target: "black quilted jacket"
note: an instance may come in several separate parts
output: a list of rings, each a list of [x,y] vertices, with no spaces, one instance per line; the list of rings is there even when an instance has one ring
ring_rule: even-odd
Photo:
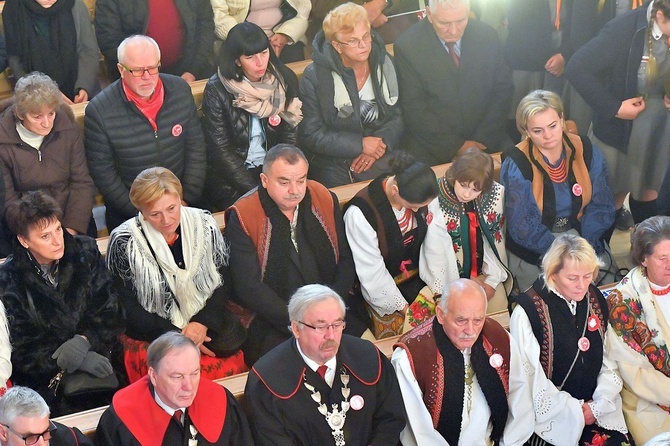
[[[85,125],[85,147],[90,174],[103,197],[107,207],[112,209],[123,221],[136,215],[137,211],[131,203],[128,194],[133,181],[140,172],[149,167],[160,166],[170,169],[182,182],[184,200],[191,205],[198,204],[201,198],[206,167],[204,138],[191,91],[187,82],[176,76],[161,74],[165,92],[164,104],[159,111],[156,120],[158,129],[156,133],[149,121],[125,95],[120,80],[107,87],[92,100],[86,108]]]
[[[245,164],[250,144],[250,113],[232,105],[233,97],[224,87],[216,73],[208,81],[204,91],[202,109],[202,119],[207,149],[207,171],[205,193],[209,206],[213,212],[222,211],[235,202],[235,200],[251,189],[259,184],[259,178],[246,169]],[[278,126],[271,126],[266,118],[261,120],[266,137],[266,151],[280,143],[296,144],[297,130],[289,125],[283,119]],[[297,79],[293,82],[297,84]]]

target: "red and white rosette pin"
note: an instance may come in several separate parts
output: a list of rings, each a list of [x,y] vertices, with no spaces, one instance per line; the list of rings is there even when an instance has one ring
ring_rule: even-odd
[[[180,136],[183,130],[182,126],[179,124],[175,124],[172,129],[172,134],[175,138],[176,137]]]
[[[489,359],[489,363],[492,367],[497,369],[503,365],[503,358],[500,354],[496,353],[492,355],[491,355]]]
[[[433,219],[433,214],[432,212],[428,212],[426,216],[426,221],[427,225],[430,225]]]
[[[588,330],[592,332],[598,330],[601,326],[600,320],[596,315],[592,315],[588,317],[587,326]]]
[[[578,341],[578,347],[580,351],[585,352],[589,350],[590,346],[590,341],[585,337],[581,337]]]
[[[572,193],[576,196],[578,197],[582,195],[583,191],[583,190],[582,186],[578,183],[575,183],[572,187]]]
[[[271,126],[275,127],[279,125],[281,122],[281,117],[278,115],[273,115],[268,118],[268,122]]]
[[[365,401],[364,403],[364,398],[360,395],[355,395],[351,397],[350,402],[350,406],[352,409],[357,411],[360,410],[364,407]]]

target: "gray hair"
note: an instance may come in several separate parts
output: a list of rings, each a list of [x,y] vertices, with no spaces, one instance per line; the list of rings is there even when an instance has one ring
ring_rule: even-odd
[[[465,4],[470,9],[470,0],[429,0],[428,6],[433,12],[439,6],[443,6],[453,8],[462,4]]]
[[[15,114],[20,120],[24,119],[27,113],[40,113],[45,107],[55,112],[62,103],[62,95],[56,82],[45,74],[36,71],[28,74],[19,79],[15,85],[14,94]]]
[[[641,266],[647,256],[652,255],[657,244],[665,240],[670,240],[670,217],[666,216],[654,216],[645,220],[637,225],[631,237],[631,259],[636,266]]]
[[[302,151],[297,147],[293,145],[284,143],[280,143],[271,148],[266,154],[265,159],[264,157],[262,172],[266,174],[268,173],[273,163],[278,159],[282,159],[291,165],[295,165],[301,160],[302,160],[309,164],[308,160]]]
[[[649,440],[643,445],[645,446],[670,446],[670,432],[664,432],[655,436]]]
[[[173,350],[191,347],[195,349],[200,357],[200,351],[197,345],[189,338],[177,331],[170,331],[161,335],[150,344],[147,350],[147,365],[155,370],[159,369],[160,363],[165,356]]]
[[[339,303],[343,318],[346,312],[346,306],[343,300],[336,291],[326,286],[318,284],[311,284],[300,287],[291,297],[289,301],[288,308],[289,318],[291,322],[298,322],[302,320],[307,309],[313,305],[331,299],[335,299]]]
[[[7,390],[4,396],[0,400],[0,423],[9,426],[14,422],[17,417],[38,418],[48,417],[50,413],[49,408],[44,399],[34,390],[26,387],[18,386],[14,386]]]
[[[488,300],[484,288],[478,283],[470,279],[460,278],[462,279],[457,279],[446,284],[443,289],[443,292],[438,304],[445,314],[447,313],[448,303],[451,295],[460,292],[465,292],[468,287],[476,286],[481,292],[487,308],[488,304]]]
[[[157,43],[154,39],[150,37],[145,35],[133,35],[126,38],[122,41],[117,50],[117,59],[119,63],[125,63],[125,56],[126,50],[128,45],[133,44],[137,44],[150,45],[154,47],[159,60],[160,62],[161,56],[160,48]]]

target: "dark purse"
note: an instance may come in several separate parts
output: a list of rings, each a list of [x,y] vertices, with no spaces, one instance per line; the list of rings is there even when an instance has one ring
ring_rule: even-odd
[[[59,394],[58,389],[61,389],[60,395],[66,398],[74,398],[85,395],[114,393],[119,387],[119,382],[115,374],[113,373],[103,378],[96,377],[86,372],[80,371],[76,371],[72,373],[68,373],[63,369],[49,382],[49,389],[53,389],[55,396]]]

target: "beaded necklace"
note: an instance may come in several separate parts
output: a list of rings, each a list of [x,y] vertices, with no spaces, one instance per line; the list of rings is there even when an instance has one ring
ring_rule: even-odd
[[[559,184],[565,182],[568,176],[568,172],[566,160],[565,156],[562,155],[562,158],[560,163],[557,167],[553,167],[547,163],[548,174],[552,182]]]

